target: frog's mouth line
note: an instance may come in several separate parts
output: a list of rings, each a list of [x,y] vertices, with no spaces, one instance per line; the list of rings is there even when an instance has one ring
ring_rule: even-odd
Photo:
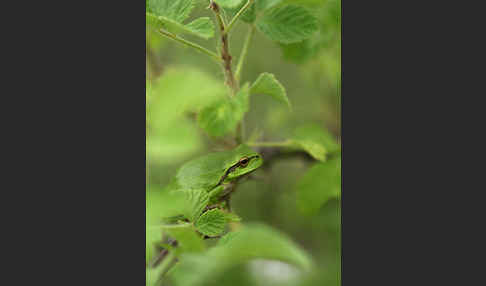
[[[221,178],[216,186],[222,185],[221,184],[227,177],[227,176],[237,168],[241,166],[241,162],[239,161],[229,168],[228,169],[225,173]],[[245,165],[249,165],[252,159],[258,158],[261,156],[259,155],[254,155],[249,157],[248,158],[248,163]]]

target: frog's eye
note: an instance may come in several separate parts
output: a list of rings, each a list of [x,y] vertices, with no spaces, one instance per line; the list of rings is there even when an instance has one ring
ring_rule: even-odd
[[[240,159],[239,162],[240,166],[242,167],[246,167],[248,165],[249,159],[246,157],[244,157]]]

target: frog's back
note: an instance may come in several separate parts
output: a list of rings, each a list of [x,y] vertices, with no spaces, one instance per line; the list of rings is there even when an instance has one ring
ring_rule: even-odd
[[[181,166],[176,175],[175,179],[179,187],[185,189],[202,189],[209,190],[215,186],[218,183],[221,176],[225,170],[225,162],[226,152],[218,152],[216,153],[211,153],[205,156],[192,160]]]
[[[216,186],[224,174],[227,168],[239,160],[242,156],[250,154],[257,154],[246,145],[241,145],[232,150],[210,153],[206,155],[190,161],[181,166],[177,172],[173,183],[177,188],[186,189],[205,189],[207,192]]]

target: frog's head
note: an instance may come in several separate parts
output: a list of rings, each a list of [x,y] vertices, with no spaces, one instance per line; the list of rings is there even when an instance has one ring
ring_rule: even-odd
[[[227,179],[230,180],[234,179],[251,172],[258,168],[262,165],[263,161],[261,155],[256,152],[246,145],[240,145],[234,150],[233,160],[230,167],[227,171]]]

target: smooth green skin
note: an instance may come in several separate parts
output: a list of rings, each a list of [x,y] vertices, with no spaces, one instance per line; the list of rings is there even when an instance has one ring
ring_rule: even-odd
[[[224,188],[223,185],[253,171],[261,166],[263,162],[262,157],[252,149],[246,145],[242,144],[233,150],[211,153],[188,162],[181,166],[176,175],[170,184],[170,189],[175,190],[193,190],[198,189],[208,192],[211,200],[219,195]],[[247,166],[239,166],[235,167],[243,157],[253,158],[249,161]],[[223,181],[220,180],[227,174]]]

